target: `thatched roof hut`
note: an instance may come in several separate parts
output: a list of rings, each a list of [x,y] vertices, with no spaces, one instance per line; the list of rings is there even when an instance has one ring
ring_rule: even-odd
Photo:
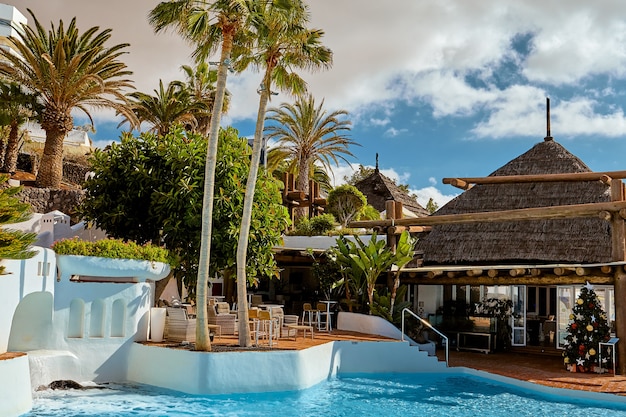
[[[369,204],[380,212],[386,210],[386,201],[391,200],[402,203],[403,208],[409,211],[416,217],[421,217],[428,216],[429,212],[417,202],[417,200],[409,195],[394,183],[395,182],[381,173],[377,167],[372,174],[355,184],[355,187],[365,195]]]
[[[551,220],[517,221],[441,225],[433,226],[431,233],[419,241],[417,249],[423,253],[425,265],[450,265],[538,263],[599,263],[611,261],[611,223],[594,217]],[[579,182],[553,182],[490,184],[475,185],[438,210],[434,215],[469,213],[601,202],[611,201],[610,186],[598,181]],[[525,153],[514,159],[494,172],[489,176],[553,174],[591,172],[587,165],[549,137]]]

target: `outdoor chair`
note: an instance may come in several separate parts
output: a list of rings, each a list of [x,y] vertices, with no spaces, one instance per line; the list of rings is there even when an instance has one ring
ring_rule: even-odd
[[[191,343],[195,343],[196,331],[196,318],[192,319],[188,318],[186,308],[167,307],[166,326],[166,336],[167,340],[175,342],[181,342],[186,341]]]
[[[317,316],[317,310],[313,310],[311,303],[304,303],[303,305],[302,320],[302,324],[309,324],[309,325],[313,324],[313,323]]]
[[[295,337],[297,330],[288,326],[291,325],[298,325],[299,319],[298,315],[283,315],[283,321],[282,325],[280,329],[281,333],[280,337]]]
[[[322,323],[324,323],[324,327],[326,331],[332,330],[331,325],[331,318],[332,312],[327,310],[327,305],[323,303],[317,303],[316,318],[317,316],[317,325],[318,329],[322,329]]]
[[[235,335],[237,326],[236,320],[237,318],[235,314],[230,314],[228,303],[216,303],[215,305],[211,305],[207,306],[207,310],[208,324],[212,325],[216,325],[220,326],[221,335]],[[220,304],[225,304],[225,306],[220,306]],[[219,310],[222,313],[218,313]]]

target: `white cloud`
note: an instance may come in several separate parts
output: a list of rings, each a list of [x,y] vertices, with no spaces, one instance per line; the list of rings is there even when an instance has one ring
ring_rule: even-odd
[[[431,186],[418,189],[411,189],[410,192],[417,195],[417,200],[425,209],[429,201],[432,198],[439,208],[440,208],[458,195],[459,194],[455,194],[447,195],[437,188],[433,186]]]

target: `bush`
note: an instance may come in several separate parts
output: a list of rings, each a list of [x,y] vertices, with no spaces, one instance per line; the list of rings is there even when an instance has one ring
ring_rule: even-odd
[[[126,242],[119,239],[106,239],[93,242],[73,238],[58,241],[53,244],[52,248],[58,255],[72,255],[93,256],[109,258],[115,258],[141,260],[145,260],[157,262],[172,263],[168,250],[155,245],[147,244],[143,246],[131,241]]]
[[[324,215],[317,216],[310,219],[306,217],[301,218],[296,225],[295,229],[289,233],[290,235],[303,236],[312,236],[327,235],[334,229],[335,219],[332,214],[322,214]]]

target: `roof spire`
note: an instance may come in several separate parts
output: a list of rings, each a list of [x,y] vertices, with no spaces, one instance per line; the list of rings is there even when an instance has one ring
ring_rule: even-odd
[[[546,114],[547,132],[546,136],[543,141],[553,141],[553,137],[551,136],[550,121],[550,100],[548,96],[546,99]]]
[[[375,171],[376,173],[379,172],[379,155],[380,154],[376,153],[375,166]]]

